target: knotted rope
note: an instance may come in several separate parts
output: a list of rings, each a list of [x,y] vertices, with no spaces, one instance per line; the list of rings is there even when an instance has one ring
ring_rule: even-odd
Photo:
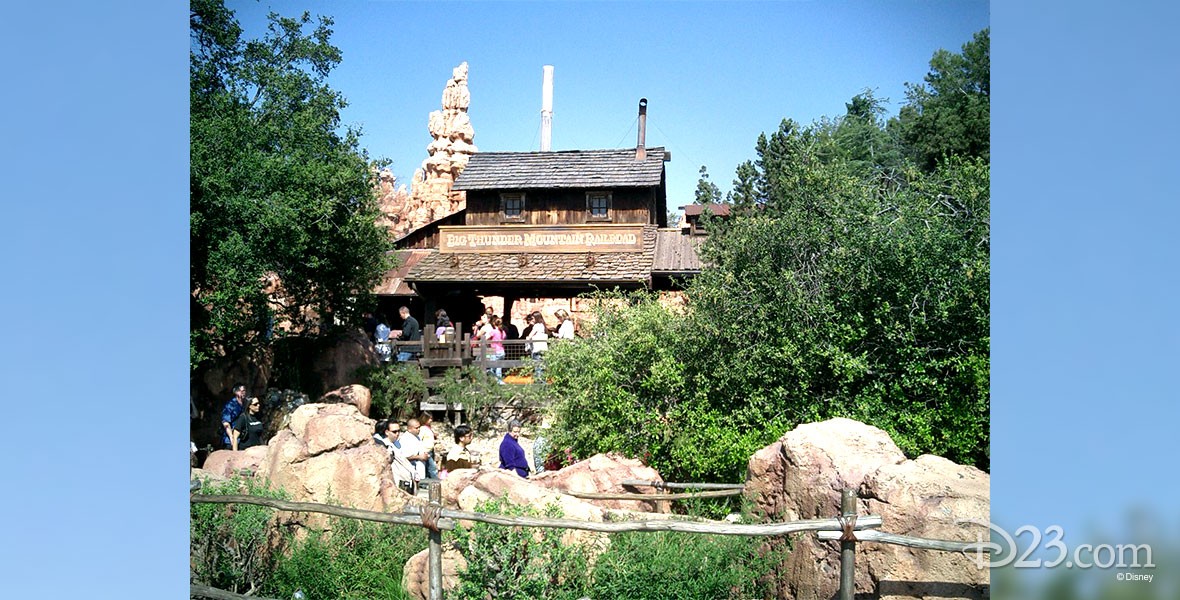
[[[440,529],[438,525],[439,518],[441,517],[441,507],[436,505],[426,505],[420,514],[420,516],[423,526],[435,532],[440,532]]]
[[[857,519],[857,515],[854,514],[849,516],[837,515],[836,518],[842,529],[842,534],[838,541],[845,542],[855,542],[858,540],[855,536],[854,530]]]

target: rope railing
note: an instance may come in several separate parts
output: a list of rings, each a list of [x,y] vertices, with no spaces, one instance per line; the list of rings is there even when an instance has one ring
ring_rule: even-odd
[[[497,525],[578,530],[605,533],[669,531],[687,533],[769,537],[801,532],[815,532],[820,540],[839,541],[841,546],[841,573],[838,599],[847,600],[853,599],[855,545],[859,542],[880,542],[918,549],[964,553],[971,552],[992,552],[993,548],[984,544],[922,538],[888,533],[874,530],[882,525],[883,519],[878,515],[856,515],[856,491],[846,490],[842,493],[841,514],[832,518],[809,519],[767,524],[740,524],[671,520],[604,522],[502,515],[446,509],[441,506],[440,485],[431,484],[429,505],[410,504],[400,513],[389,513],[308,502],[298,502],[248,495],[217,495],[191,494],[191,503],[250,504],[286,511],[318,513],[369,521],[425,527],[430,532],[429,581],[429,600],[441,600],[441,530],[453,530],[459,520]],[[726,489],[696,494],[741,493],[734,484],[674,484],[626,480],[624,485],[687,489],[725,485]],[[245,596],[193,583],[191,587],[193,597],[232,600],[257,597]],[[597,498],[625,496],[619,499],[653,500],[665,496],[688,496],[693,494],[593,494]]]

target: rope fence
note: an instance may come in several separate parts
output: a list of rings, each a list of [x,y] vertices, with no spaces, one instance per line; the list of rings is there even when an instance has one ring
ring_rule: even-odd
[[[856,515],[857,496],[854,490],[843,490],[841,500],[841,514],[832,518],[812,519],[766,524],[740,524],[667,520],[604,522],[500,515],[447,509],[441,506],[441,487],[437,482],[429,485],[429,504],[407,504],[401,513],[389,513],[308,502],[298,502],[248,495],[207,495],[194,493],[190,495],[190,503],[245,504],[269,507],[282,511],[316,513],[367,521],[425,527],[429,532],[428,569],[428,600],[442,600],[442,564],[441,531],[454,529],[459,520],[505,526],[579,530],[604,533],[673,531],[672,532],[746,536],[778,536],[802,532],[815,532],[820,540],[839,541],[841,546],[840,600],[853,600],[855,545],[859,542],[887,543],[911,548],[962,553],[973,552],[992,552],[992,548],[985,544],[929,539],[887,533],[875,530],[884,523],[879,515]],[[742,494],[742,484],[683,484],[626,480],[624,484],[632,487],[647,486],[659,489],[713,489],[695,494],[569,494],[578,497],[637,500],[668,499],[663,497],[711,497]],[[219,600],[257,599],[194,583],[190,585],[191,597]]]

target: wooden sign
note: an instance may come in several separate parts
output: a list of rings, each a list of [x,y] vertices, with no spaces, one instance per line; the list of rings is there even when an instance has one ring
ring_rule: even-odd
[[[543,253],[630,252],[639,252],[643,250],[643,225],[581,225],[547,226],[507,225],[503,226],[440,226],[439,253],[514,253],[518,252]]]

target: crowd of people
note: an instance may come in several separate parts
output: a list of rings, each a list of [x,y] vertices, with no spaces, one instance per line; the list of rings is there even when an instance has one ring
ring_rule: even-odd
[[[433,416],[428,412],[423,412],[417,417],[403,421],[384,419],[376,422],[372,439],[390,453],[393,478],[399,488],[414,495],[421,481],[445,478],[448,472],[459,469],[480,468],[483,464],[481,453],[471,448],[476,433],[467,425],[457,425],[453,432],[454,443],[446,448],[433,431]],[[262,418],[260,400],[256,397],[247,398],[245,385],[239,383],[233,386],[233,394],[222,410],[222,441],[226,449],[238,451],[262,444],[266,425]],[[519,441],[523,427],[519,420],[510,420],[498,448],[498,468],[511,471],[523,478],[527,478],[533,470]],[[534,455],[544,446],[543,438],[537,438]],[[543,469],[539,457],[533,456],[538,472]]]
[[[402,489],[413,494],[422,479],[436,479],[455,469],[480,467],[483,463],[480,453],[469,448],[475,433],[465,424],[454,428],[454,444],[445,449],[432,428],[433,417],[426,411],[416,417],[402,422],[387,419],[376,422],[373,440],[389,451],[395,480]],[[528,314],[523,332],[494,314],[492,307],[486,306],[483,314],[473,326],[473,344],[486,349],[486,360],[501,361],[506,355],[503,340],[525,340],[523,351],[535,361],[534,379],[539,381],[543,374],[543,356],[548,351],[548,339],[571,339],[575,337],[575,326],[567,310],[559,309],[554,314],[558,324],[549,328],[540,310]],[[238,451],[263,444],[266,427],[258,397],[247,397],[246,385],[237,382],[221,413],[221,438],[223,448]],[[392,340],[417,341],[422,339],[421,326],[403,305],[398,311],[402,321],[400,330],[391,330],[385,315],[364,314],[363,327],[387,361],[394,357]],[[521,423],[514,420],[509,423],[499,446],[498,467],[527,478],[532,471],[519,442]],[[456,331],[445,309],[435,312],[435,337],[441,341],[452,341]],[[402,363],[410,360],[422,349],[409,345],[399,345],[395,359]],[[502,369],[498,367],[488,370],[500,383],[504,383]],[[539,439],[537,449],[542,445],[544,439]]]

